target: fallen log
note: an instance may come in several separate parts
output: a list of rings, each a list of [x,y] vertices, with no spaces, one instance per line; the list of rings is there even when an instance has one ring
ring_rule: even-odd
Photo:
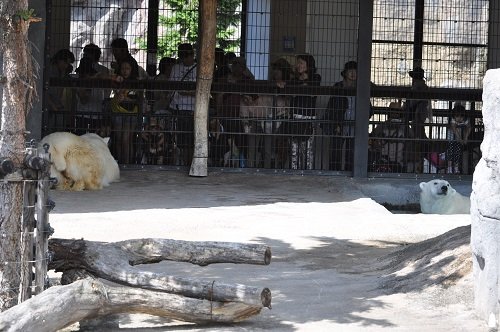
[[[186,297],[224,302],[237,302],[252,306],[271,307],[271,291],[267,288],[261,289],[239,284],[226,284],[218,282],[172,276],[162,273],[158,273],[141,270],[133,265],[148,263],[155,263],[164,260],[174,260],[203,265],[215,263],[233,263],[270,264],[271,252],[269,247],[265,245],[218,242],[194,242],[159,239],[141,239],[110,243],[79,240],[51,239],[49,243],[49,249],[54,255],[48,268],[61,272],[76,269],[83,269],[97,277],[121,284],[135,287],[181,295]]]
[[[178,320],[198,323],[217,322],[238,322],[260,313],[262,305],[251,305],[239,302],[224,302],[190,298],[163,292],[159,292],[123,286],[105,284],[99,280],[87,278],[64,286],[54,286],[20,304],[0,313],[0,331],[12,332],[17,331],[26,331],[49,332],[56,331],[74,323],[87,319],[103,317],[111,314],[124,313],[145,313]]]

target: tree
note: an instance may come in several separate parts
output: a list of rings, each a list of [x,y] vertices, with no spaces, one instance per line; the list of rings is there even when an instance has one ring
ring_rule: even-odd
[[[182,0],[162,0],[165,6],[169,8],[168,15],[161,15],[159,19],[159,25],[165,32],[158,40],[158,57],[171,56],[177,52],[177,44],[184,42],[188,42],[196,45],[198,41],[199,31],[198,25],[199,19],[199,0],[192,0],[188,1]],[[219,0],[217,6],[217,32],[216,37],[218,45],[226,50],[235,51],[239,46],[240,40],[237,29],[241,21],[241,14],[237,11],[241,6],[241,0]]]
[[[210,93],[213,76],[215,57],[216,23],[216,8],[217,0],[203,0],[200,9],[202,17],[200,23],[202,34],[201,34],[199,51],[200,57],[197,79],[196,96],[194,119],[194,134],[195,138],[194,145],[194,152],[189,174],[192,176],[208,176],[207,164],[208,156],[208,114]]]
[[[3,95],[1,109],[0,132],[0,158],[10,159],[14,164],[14,174],[6,175],[0,184],[0,312],[17,304],[19,294],[20,274],[18,262],[21,258],[21,220],[23,205],[23,187],[22,176],[19,170],[22,165],[24,156],[25,134],[25,120],[26,112],[31,105],[31,101],[35,93],[34,88],[34,78],[30,49],[28,45],[28,27],[31,22],[37,21],[32,10],[28,10],[28,0],[4,0],[0,5],[0,90]]]

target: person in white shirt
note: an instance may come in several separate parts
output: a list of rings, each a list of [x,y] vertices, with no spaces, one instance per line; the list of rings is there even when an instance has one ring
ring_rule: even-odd
[[[170,104],[170,110],[176,118],[176,128],[174,128],[174,133],[176,140],[177,147],[181,150],[181,162],[185,165],[189,165],[191,161],[194,142],[194,138],[193,134],[194,128],[195,91],[173,91]],[[178,46],[178,52],[179,62],[173,66],[170,76],[170,81],[180,81],[195,82],[197,78],[195,56],[193,46],[188,43],[183,43]]]

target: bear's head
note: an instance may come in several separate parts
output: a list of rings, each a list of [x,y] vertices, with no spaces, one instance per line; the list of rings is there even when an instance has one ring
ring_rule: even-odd
[[[452,194],[456,192],[454,188],[452,188],[448,181],[440,179],[436,179],[426,182],[421,182],[419,185],[422,191],[437,199],[440,198],[445,197]]]

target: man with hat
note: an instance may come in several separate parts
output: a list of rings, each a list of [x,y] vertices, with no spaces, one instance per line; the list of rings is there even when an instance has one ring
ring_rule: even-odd
[[[412,124],[421,125],[425,123],[427,119],[432,121],[431,107],[430,100],[424,99],[420,99],[416,100],[410,99],[405,102],[404,108],[407,113]],[[409,75],[412,79],[412,90],[419,91],[428,90],[428,87],[425,81],[425,74],[424,70],[420,67],[416,67],[411,71],[409,71]],[[424,131],[422,126],[420,133],[415,133],[415,137],[422,138],[427,138]]]
[[[352,170],[354,165],[354,142],[355,130],[356,108],[356,95],[349,95],[347,96],[332,96],[329,100],[324,120],[328,120],[326,124],[322,125],[324,132],[332,136],[332,169],[337,170]],[[334,84],[334,87],[347,88],[355,89],[357,84],[357,61],[348,61],[341,72],[342,80]],[[369,115],[371,116],[373,112],[370,105]]]
[[[428,149],[428,142],[426,141],[428,138],[425,131],[425,124],[427,120],[432,121],[432,109],[430,100],[426,99],[408,99],[403,107],[407,118],[411,123],[411,134],[416,140],[414,145],[415,147],[413,152],[412,158],[415,163],[415,172],[421,172],[422,170],[423,157]],[[417,66],[413,70],[409,71],[409,75],[412,79],[412,90],[419,91],[428,90],[428,87],[425,81],[425,72],[421,67]]]
[[[415,80],[424,80],[425,74],[424,70],[420,67],[415,67],[413,70],[409,71],[409,76]]]

